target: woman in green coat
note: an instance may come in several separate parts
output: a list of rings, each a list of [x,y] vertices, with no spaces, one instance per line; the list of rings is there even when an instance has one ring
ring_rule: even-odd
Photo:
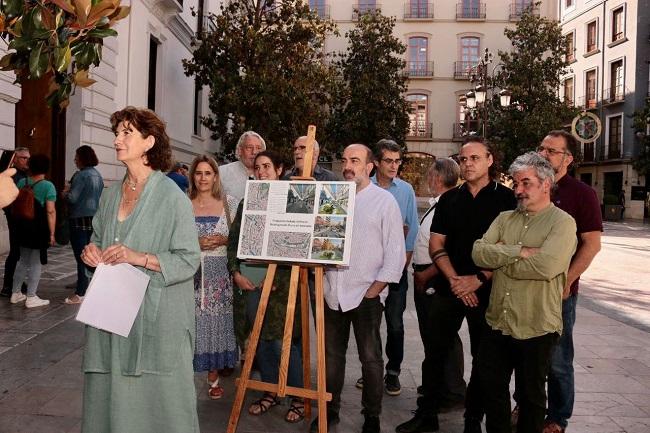
[[[93,235],[90,244],[84,248],[81,258],[92,269],[100,263],[109,265],[128,263],[149,274],[150,280],[142,304],[128,338],[87,326],[83,365],[84,377],[84,399],[82,431],[89,433],[190,433],[199,431],[192,363],[195,331],[193,277],[200,262],[200,252],[191,203],[174,182],[162,173],[171,166],[171,150],[163,122],[150,110],[128,107],[111,115],[111,125],[116,137],[114,143],[117,157],[127,168],[123,181],[114,184],[102,194],[98,211],[93,220]]]

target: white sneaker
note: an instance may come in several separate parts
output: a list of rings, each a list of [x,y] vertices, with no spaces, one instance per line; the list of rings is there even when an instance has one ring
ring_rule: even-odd
[[[31,297],[27,297],[25,304],[26,308],[31,308],[49,305],[50,301],[48,300],[42,299],[35,295]]]
[[[18,293],[12,293],[10,300],[10,303],[15,304],[26,300],[27,296],[24,294],[20,292],[16,292]]]

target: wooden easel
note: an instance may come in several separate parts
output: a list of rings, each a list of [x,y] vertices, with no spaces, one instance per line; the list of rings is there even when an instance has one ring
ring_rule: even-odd
[[[324,270],[322,265],[313,265],[300,264],[292,265],[279,372],[278,385],[249,379],[258,343],[278,263],[270,262],[267,271],[255,320],[246,351],[244,364],[240,377],[237,381],[237,389],[226,433],[235,433],[244,401],[246,390],[251,389],[268,392],[276,392],[278,397],[292,396],[304,398],[305,412],[305,419],[311,419],[311,400],[318,400],[318,423],[319,433],[327,433],[326,403],[332,399],[331,393],[326,392],[325,373],[324,299],[323,286]],[[297,293],[300,286],[303,377],[304,388],[287,387],[287,376]],[[309,307],[308,268],[315,268],[315,283],[317,354],[317,385],[316,390],[311,389],[310,348],[309,337]],[[309,125],[302,176],[291,178],[297,180],[312,180],[313,145],[315,138],[316,126]]]

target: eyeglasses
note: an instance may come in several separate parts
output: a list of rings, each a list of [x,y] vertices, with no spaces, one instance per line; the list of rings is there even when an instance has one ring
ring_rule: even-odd
[[[458,157],[458,159],[461,164],[465,164],[469,160],[474,163],[479,161],[482,159],[486,158],[490,155],[489,154],[484,157],[477,155],[472,155],[468,157],[462,156]]]
[[[565,155],[569,153],[565,150],[558,150],[540,145],[537,149],[537,153],[547,152],[547,154],[552,156],[554,155],[561,154]]]
[[[400,165],[401,165],[403,161],[400,159],[394,159],[386,158],[382,158],[381,161],[382,162],[386,163],[387,165],[391,165],[395,164],[399,166]]]

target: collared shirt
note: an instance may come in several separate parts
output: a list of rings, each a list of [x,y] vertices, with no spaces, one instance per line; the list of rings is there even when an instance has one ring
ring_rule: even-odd
[[[422,265],[431,264],[432,262],[429,252],[430,230],[431,224],[439,197],[434,197],[429,199],[430,206],[421,219],[419,229],[415,243],[413,258],[413,263],[417,265]]]
[[[345,241],[350,243],[351,252],[349,266],[326,270],[324,287],[324,297],[330,309],[348,311],[359,306],[371,284],[375,281],[390,283],[399,283],[405,264],[405,255],[404,238],[399,209],[393,195],[371,183],[357,193],[354,206],[354,224],[351,239]],[[388,294],[387,287],[380,294],[380,299],[383,304]]]
[[[390,185],[386,190],[391,193],[397,202],[401,213],[403,224],[408,227],[408,231],[405,242],[407,252],[413,252],[418,230],[418,220],[416,200],[415,194],[413,188],[409,183],[397,178],[393,178]],[[371,179],[372,183],[379,186],[375,175]]]
[[[517,339],[528,339],[555,332],[562,333],[562,293],[566,282],[568,268],[577,243],[575,236],[576,225],[574,219],[568,214],[550,203],[547,207],[536,213],[516,210],[500,213],[483,237],[475,242],[472,256],[476,264],[481,267],[494,270],[491,296],[485,319],[492,328]],[[540,248],[539,252],[527,258],[519,257],[522,246]]]
[[[240,161],[236,161],[231,163],[223,165],[219,167],[219,175],[224,192],[240,200],[244,198],[247,180],[252,179],[243,163]]]
[[[69,204],[70,211],[69,218],[93,217],[98,210],[100,197],[104,188],[104,184],[101,174],[93,167],[85,167],[74,174],[71,180],[70,190],[66,196],[66,199]]]
[[[516,205],[516,200],[512,190],[492,180],[473,197],[465,183],[446,192],[440,198],[432,222],[430,232],[446,235],[445,242],[445,247],[452,265],[458,275],[474,275],[481,269],[474,264],[471,255],[474,241],[482,237],[496,217],[503,211],[515,209]],[[434,278],[434,286],[438,293],[451,294],[450,286],[446,277],[441,273]],[[490,282],[486,282],[476,293],[482,301],[487,302],[489,296]]]
[[[337,175],[333,172],[324,168],[317,164],[314,168],[312,176],[315,180],[320,181],[341,181],[342,179]],[[286,173],[282,178],[284,180],[289,180],[293,176],[301,176],[301,171],[295,167]]]
[[[578,243],[578,251],[582,244],[580,234],[588,232],[598,231],[603,232],[602,218],[599,201],[594,190],[586,184],[566,174],[557,183],[553,195],[552,200],[556,206],[568,213],[575,219],[577,228],[576,234]],[[571,286],[571,293],[577,293],[579,286],[579,278],[577,278]]]

